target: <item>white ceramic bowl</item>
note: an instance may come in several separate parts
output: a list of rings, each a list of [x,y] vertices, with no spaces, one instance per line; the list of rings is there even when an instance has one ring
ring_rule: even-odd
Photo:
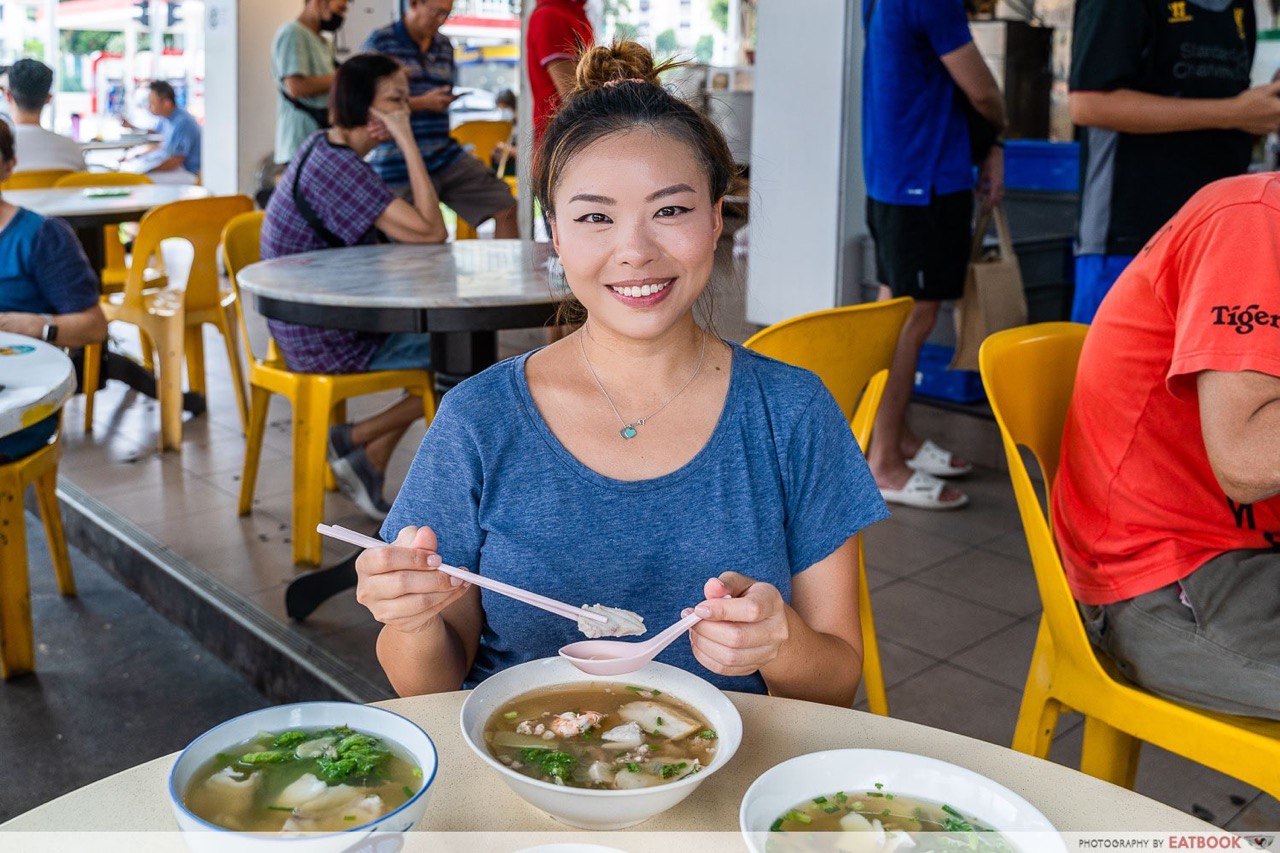
[[[460,722],[464,739],[481,760],[494,769],[519,796],[559,821],[574,827],[596,830],[614,830],[638,824],[678,804],[731,759],[742,740],[742,722],[738,711],[722,692],[708,682],[679,668],[652,662],[638,672],[620,676],[588,676],[560,658],[546,658],[511,667],[483,681],[469,695],[462,708]],[[496,711],[516,697],[539,689],[579,683],[610,683],[651,687],[676,697],[701,712],[718,734],[716,756],[706,769],[672,783],[636,790],[595,790],[560,786],[527,777],[503,765],[489,754],[483,735],[485,724]]]
[[[174,813],[188,845],[195,851],[261,853],[287,850],[291,853],[324,853],[350,850],[373,833],[394,833],[407,831],[418,823],[424,815],[438,767],[437,752],[429,736],[410,720],[384,709],[344,702],[312,702],[278,706],[251,712],[218,725],[193,741],[179,756],[169,775],[169,796]],[[408,802],[377,820],[339,832],[291,837],[282,837],[234,832],[202,820],[183,805],[183,795],[196,771],[220,751],[246,741],[262,731],[277,731],[295,728],[325,728],[346,725],[359,731],[392,740],[407,750],[423,774],[423,785]]]
[[[1006,835],[1017,850],[1027,853],[1065,853],[1066,848],[1051,824],[1037,809],[1020,796],[980,774],[940,760],[902,752],[870,749],[845,749],[812,753],[781,762],[758,777],[745,794],[740,809],[740,827],[753,853],[764,853],[772,823],[784,812],[809,798],[845,791],[874,790],[875,783],[882,783],[885,791],[946,804]]]

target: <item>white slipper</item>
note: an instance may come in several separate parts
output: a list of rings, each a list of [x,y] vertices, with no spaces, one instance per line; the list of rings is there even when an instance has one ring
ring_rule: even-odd
[[[954,456],[952,452],[942,448],[931,440],[925,440],[914,457],[906,461],[907,466],[913,470],[937,477],[949,477],[962,476],[972,472],[973,467],[969,462],[960,468],[953,465]]]
[[[956,509],[966,506],[969,501],[968,496],[962,493],[959,499],[944,502],[940,497],[946,485],[941,479],[920,471],[914,471],[901,490],[880,489],[881,497],[888,503],[929,510],[947,510]]]

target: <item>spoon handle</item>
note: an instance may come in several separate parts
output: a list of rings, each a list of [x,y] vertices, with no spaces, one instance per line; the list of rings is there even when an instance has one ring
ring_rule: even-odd
[[[675,623],[651,639],[647,645],[659,652],[699,622],[702,618],[695,613],[691,614]]]

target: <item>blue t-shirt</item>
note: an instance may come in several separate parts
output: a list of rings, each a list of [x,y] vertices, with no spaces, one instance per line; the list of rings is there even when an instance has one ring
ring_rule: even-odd
[[[584,466],[556,439],[534,404],[524,370],[529,354],[506,360],[461,384],[445,396],[381,532],[388,542],[406,525],[429,526],[437,533],[443,560],[572,604],[601,604],[633,610],[645,618],[648,638],[681,618],[681,610],[702,601],[705,581],[729,569],[775,585],[789,602],[793,576],[826,558],[859,530],[887,516],[886,508],[838,404],[814,374],[735,346],[726,403],[708,444],[688,463],[671,474],[630,483],[606,477]],[[557,654],[559,647],[582,638],[573,622],[481,589],[485,621],[478,655],[465,683],[469,687],[512,665]],[[687,637],[672,644],[656,659],[700,675],[723,689],[764,693],[762,676],[730,677],[711,673],[695,660]]]
[[[409,34],[401,20],[370,34],[363,45],[362,50],[386,54],[400,61],[407,71],[411,97],[416,97],[432,89],[454,85],[456,75],[452,42],[438,33],[424,52]],[[456,162],[466,152],[451,138],[448,111],[416,110],[411,113],[410,124],[429,174],[435,174]],[[384,182],[392,185],[408,184],[408,172],[403,156],[394,141],[376,147],[366,158]]]
[[[868,196],[883,203],[926,206],[934,195],[972,189],[974,184],[967,121],[957,98],[964,97],[939,58],[972,41],[962,0],[863,0],[866,39],[863,62],[863,162]]]
[[[176,107],[170,117],[158,119],[157,130],[161,136],[161,149],[167,157],[179,156],[183,157],[182,168],[194,174],[199,174],[201,163],[201,129],[194,117],[180,107]]]
[[[84,311],[99,302],[98,279],[73,231],[63,220],[45,217],[20,207],[13,219],[0,232],[0,311],[58,315]]]

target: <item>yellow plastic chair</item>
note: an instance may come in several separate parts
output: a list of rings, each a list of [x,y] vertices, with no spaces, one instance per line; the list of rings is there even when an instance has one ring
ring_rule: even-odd
[[[34,640],[30,603],[24,510],[24,494],[28,486],[34,486],[60,592],[63,596],[75,596],[76,590],[56,494],[57,469],[62,447],[56,437],[52,442],[29,456],[0,466],[0,677],[6,679],[34,670]]]
[[[205,392],[203,324],[215,325],[224,339],[242,423],[247,429],[248,409],[235,338],[235,327],[231,314],[236,297],[235,290],[221,290],[216,262],[222,229],[236,215],[253,209],[252,199],[239,195],[178,201],[154,207],[141,220],[124,292],[105,297],[101,303],[108,320],[135,324],[144,338],[150,338],[159,358],[159,397],[161,413],[161,450],[179,449],[182,436],[182,365],[185,357],[189,389],[200,394]],[[188,240],[194,251],[190,274],[184,289],[150,289],[144,272],[153,256],[159,263],[161,241],[174,238]],[[85,431],[91,431],[100,360],[99,345],[85,347]]]
[[[470,148],[470,153],[482,161],[488,169],[492,161],[492,154],[498,143],[507,141],[511,137],[512,123],[505,121],[470,121],[459,125],[449,133],[463,148]],[[476,239],[478,235],[475,229],[459,216],[456,223],[455,240]]]
[[[124,248],[119,236],[119,226],[112,225],[104,227],[104,265],[100,273],[103,293],[122,292],[128,273]],[[95,172],[82,171],[68,173],[56,181],[55,188],[76,187],[88,188],[99,187],[121,187],[153,184],[152,179],[146,175],[120,172]],[[150,286],[163,286],[157,275],[148,281]],[[151,359],[144,357],[144,361],[150,364]]]
[[[20,171],[10,175],[0,186],[0,190],[48,189],[53,188],[58,180],[71,173],[72,170],[58,169]]]
[[[1088,327],[1072,323],[1043,323],[999,332],[982,343],[979,359],[982,378],[1001,433],[1013,487],[1030,552],[1043,611],[1012,746],[1016,750],[1046,759],[1061,712],[1074,710],[1086,717],[1080,771],[1132,789],[1142,741],[1148,742],[1253,785],[1274,796],[1280,795],[1280,723],[1210,712],[1159,697],[1127,681],[1108,657],[1095,653],[1071,593],[1045,511],[1058,465],[1065,421],[1074,386],[1076,367]],[[1041,501],[1018,448],[1030,449],[1041,469],[1045,485],[1045,504]]]
[[[799,316],[762,330],[745,343],[745,347],[815,372],[839,403],[864,454],[868,448],[872,427],[902,327],[914,302],[907,297],[839,308]],[[889,715],[884,675],[868,590],[863,537],[860,533],[857,538],[859,609],[863,647],[863,680],[870,712]]]
[[[235,313],[249,367],[250,415],[238,510],[241,517],[251,512],[270,398],[273,393],[289,399],[293,413],[293,455],[292,550],[294,563],[318,565],[321,555],[321,538],[315,527],[323,520],[325,486],[329,473],[327,462],[328,428],[336,416],[344,419],[345,401],[356,396],[402,389],[422,398],[426,422],[430,424],[436,409],[433,373],[420,370],[376,371],[346,374],[307,374],[288,371],[274,341],[270,342],[267,358],[257,358],[252,350],[242,305],[237,299]],[[225,266],[238,294],[237,275],[244,267],[259,260],[262,211],[239,214],[227,224],[221,240]]]

